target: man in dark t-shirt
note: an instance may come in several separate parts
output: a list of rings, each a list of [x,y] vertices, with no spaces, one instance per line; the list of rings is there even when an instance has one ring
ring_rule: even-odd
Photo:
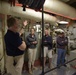
[[[4,37],[6,49],[6,65],[7,73],[10,73],[12,75],[21,75],[23,63],[24,59],[23,61],[24,56],[23,56],[25,48],[26,48],[26,46],[25,42],[21,39],[20,35],[23,34],[21,32],[23,28],[21,30],[19,34],[18,31],[19,27],[18,29],[18,23],[16,18],[11,17],[7,20],[7,24],[8,28],[7,32]],[[13,65],[15,60],[16,64],[17,65]],[[25,26],[27,23],[26,21],[26,23]]]

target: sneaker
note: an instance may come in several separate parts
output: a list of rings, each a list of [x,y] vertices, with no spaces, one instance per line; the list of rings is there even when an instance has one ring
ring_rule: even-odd
[[[40,70],[42,70],[42,66],[40,66]]]
[[[60,67],[57,67],[57,69],[60,69]]]
[[[67,65],[62,65],[65,67],[67,67]]]
[[[29,72],[29,74],[33,75],[33,73],[30,69]]]
[[[52,66],[48,66],[49,69],[52,69]]]
[[[57,69],[60,69],[60,67],[61,66],[57,65]]]
[[[33,70],[37,70],[37,67],[33,67]]]
[[[43,69],[42,65],[40,68],[41,71]],[[45,67],[43,68],[45,69]]]

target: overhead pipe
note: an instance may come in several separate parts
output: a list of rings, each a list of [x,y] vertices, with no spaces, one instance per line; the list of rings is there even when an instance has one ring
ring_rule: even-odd
[[[70,6],[71,5],[67,5],[67,4],[62,2],[58,0],[46,0],[44,4],[44,11],[54,14],[56,14],[56,15],[64,17],[69,19],[76,20],[76,9]],[[23,6],[21,4],[15,3],[16,6]]]
[[[29,9],[26,9],[25,13],[24,10],[23,12],[21,7],[12,7],[12,10],[11,10],[14,14],[17,13],[21,15],[23,17],[24,17],[37,21],[41,21],[42,16],[41,18],[41,12],[37,12],[33,10]],[[45,22],[56,22],[58,20],[56,18],[47,14],[44,14],[44,18]]]
[[[41,12],[37,12],[33,10],[29,9],[26,9],[25,13],[23,10],[22,12],[22,7],[14,6],[16,7],[11,7],[9,3],[5,2],[0,2],[0,11],[1,9],[0,13],[7,14],[8,15],[12,15],[22,17],[30,19],[37,21],[41,21]],[[44,12],[44,18],[45,22],[56,22],[57,21],[56,17],[50,16],[52,15],[46,14]]]
[[[74,20],[76,20],[76,9],[70,6],[71,5],[67,5],[67,4],[62,2],[58,0],[46,0],[44,4],[44,10],[51,13],[56,14],[60,16],[61,16]]]

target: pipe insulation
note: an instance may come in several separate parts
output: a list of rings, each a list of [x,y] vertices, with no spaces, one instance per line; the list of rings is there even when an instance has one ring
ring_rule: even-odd
[[[22,12],[22,7],[17,6],[13,7],[14,6],[11,7],[9,3],[5,2],[0,2],[0,11],[1,9],[0,13],[7,14],[8,15],[12,15],[22,17],[30,19],[37,21],[41,21],[42,19],[42,13],[41,12],[37,12],[31,9],[26,8],[26,9],[25,13],[23,10]],[[52,16],[48,14],[45,14],[44,12],[44,18],[45,22],[56,22],[57,21],[56,17]]]
[[[68,17],[72,19],[75,19],[76,21],[76,9],[70,6],[65,3],[58,0],[46,0],[44,4],[44,10],[47,11],[48,11],[55,14],[62,15],[63,17],[65,17],[63,16]]]

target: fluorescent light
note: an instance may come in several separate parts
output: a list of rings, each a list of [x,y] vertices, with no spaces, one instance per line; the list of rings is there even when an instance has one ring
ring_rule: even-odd
[[[63,32],[64,34],[64,30],[60,29],[56,29],[53,31],[58,32]]]
[[[62,24],[68,24],[70,22],[64,21],[60,21],[57,23]]]

